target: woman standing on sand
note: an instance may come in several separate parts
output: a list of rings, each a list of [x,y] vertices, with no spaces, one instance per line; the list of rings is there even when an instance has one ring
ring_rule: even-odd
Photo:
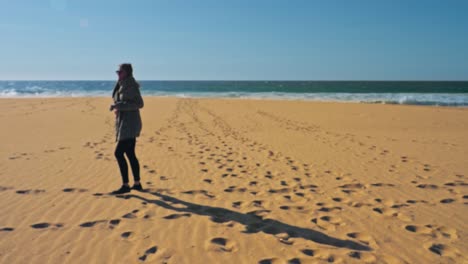
[[[133,76],[133,69],[131,64],[126,63],[120,65],[119,70],[115,71],[118,75],[118,81],[115,86],[112,95],[114,104],[110,106],[110,111],[114,110],[116,117],[115,125],[116,133],[116,142],[118,142],[114,154],[118,162],[123,184],[120,189],[113,191],[112,194],[121,194],[130,192],[131,189],[138,190],[142,190],[142,186],[140,182],[140,169],[139,162],[136,156],[135,151],[136,137],[139,137],[142,127],[142,123],[139,110],[144,104],[140,91],[140,86]],[[134,184],[130,189],[128,174],[128,166],[124,155],[125,153],[130,163],[134,179]]]

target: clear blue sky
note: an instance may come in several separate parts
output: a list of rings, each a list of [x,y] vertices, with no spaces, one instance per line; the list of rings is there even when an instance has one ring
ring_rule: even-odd
[[[133,62],[137,79],[178,80],[221,79],[234,80],[468,80],[468,1],[464,0],[288,0],[134,0],[0,0],[0,79],[7,80],[29,79],[79,80],[83,79],[100,80],[115,79],[115,69],[120,62]]]

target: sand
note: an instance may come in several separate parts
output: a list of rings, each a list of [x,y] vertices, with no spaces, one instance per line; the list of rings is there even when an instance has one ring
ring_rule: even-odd
[[[468,252],[468,109],[436,107],[264,100],[191,99],[147,97],[142,111],[143,125],[142,135],[137,141],[137,154],[140,160],[142,181],[147,190],[117,197],[105,194],[120,186],[120,176],[114,156],[113,114],[109,112],[110,98],[70,98],[0,99],[0,263],[330,263],[466,263]]]

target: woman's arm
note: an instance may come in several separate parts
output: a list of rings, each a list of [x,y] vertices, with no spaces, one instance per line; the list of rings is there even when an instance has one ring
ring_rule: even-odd
[[[144,107],[144,102],[140,92],[140,89],[137,87],[124,87],[122,95],[122,101],[120,101],[116,102],[115,107],[118,111],[134,111]]]

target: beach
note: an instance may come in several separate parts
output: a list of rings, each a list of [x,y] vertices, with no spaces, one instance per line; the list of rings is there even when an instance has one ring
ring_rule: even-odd
[[[141,177],[145,191],[116,196],[106,194],[120,186],[121,181],[115,157],[114,114],[108,110],[112,99],[99,97],[25,98],[0,98],[0,207],[0,263],[330,263],[467,263],[468,256],[468,108],[449,107],[275,100],[159,97],[144,97],[145,105],[141,110],[143,129],[136,148],[141,167]]]

